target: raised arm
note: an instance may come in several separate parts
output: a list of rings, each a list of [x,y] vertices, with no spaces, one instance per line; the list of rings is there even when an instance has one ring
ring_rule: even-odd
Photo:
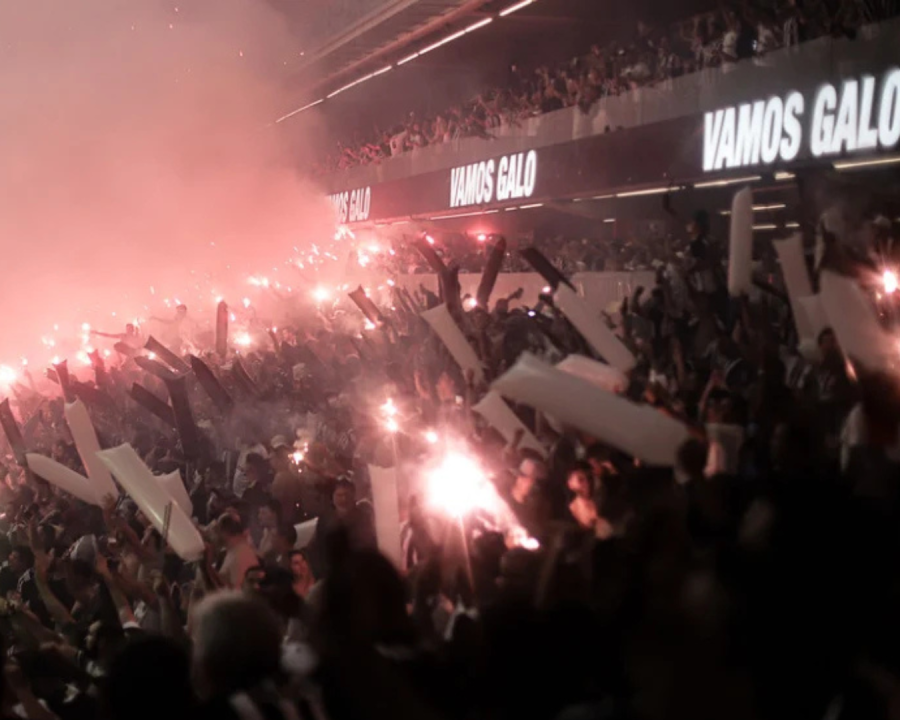
[[[44,606],[56,622],[62,626],[74,623],[74,620],[70,612],[54,594],[48,583],[47,573],[51,559],[43,549],[34,549],[35,561],[34,565],[36,586]]]
[[[107,560],[101,553],[97,553],[95,560],[95,570],[103,581],[109,591],[111,597],[116,608],[120,624],[124,627],[126,623],[136,624],[136,620],[131,607],[124,593],[116,581],[109,568]]]

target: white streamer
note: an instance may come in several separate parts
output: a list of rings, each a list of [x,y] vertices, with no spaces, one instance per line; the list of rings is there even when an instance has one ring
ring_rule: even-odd
[[[187,514],[157,480],[130,444],[126,443],[115,448],[98,452],[97,456],[114,475],[122,486],[161,535],[165,533],[165,518],[167,506],[171,506],[167,539],[170,546],[185,561],[195,561],[204,555],[204,544],[199,532]]]
[[[529,448],[546,457],[548,451],[536,438],[497,392],[491,391],[478,403],[471,409],[483,418],[503,436],[507,443],[512,443],[518,430],[522,432],[522,438],[519,444],[519,448]]]
[[[881,327],[869,302],[856,282],[829,271],[823,271],[820,276],[820,292],[821,304],[828,323],[832,328],[845,355],[871,370],[892,370],[896,368],[900,354],[896,340],[887,335]]]
[[[165,475],[154,476],[156,480],[167,493],[182,509],[190,518],[193,511],[193,506],[179,470],[176,470]]]
[[[445,304],[436,307],[421,313],[421,317],[429,324],[442,341],[454,359],[464,371],[471,370],[474,374],[474,379],[476,383],[484,382],[484,374],[482,365],[476,353],[467,340],[465,336],[450,314]]]
[[[616,368],[594,360],[581,355],[570,355],[555,366],[559,370],[580,378],[606,391],[617,394],[623,393],[628,388],[628,378]]]
[[[689,436],[687,428],[681,423],[652,408],[635,404],[623,398],[603,390],[579,378],[552,367],[526,352],[513,367],[493,384],[492,388],[507,397],[534,407],[650,465],[661,466],[674,466],[678,449]]]
[[[752,200],[752,192],[750,188],[746,187],[736,193],[732,204],[730,230],[729,263],[728,270],[728,292],[733,297],[750,294],[752,286],[753,217]]]
[[[88,413],[87,409],[80,399],[74,402],[65,404],[64,413],[75,444],[89,479],[96,489],[101,498],[110,495],[118,498],[119,492],[108,469],[97,457],[96,453],[101,449],[94,427]]]
[[[627,374],[636,364],[634,356],[616,335],[607,326],[597,313],[593,313],[580,297],[568,286],[561,283],[554,295],[554,301],[557,307],[595,350],[612,366]]]
[[[100,506],[102,501],[95,487],[88,478],[52,459],[42,455],[33,453],[26,453],[26,462],[32,472],[68,493],[89,504]]]

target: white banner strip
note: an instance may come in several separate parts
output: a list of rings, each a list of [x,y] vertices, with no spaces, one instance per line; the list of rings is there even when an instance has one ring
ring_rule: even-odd
[[[168,529],[168,543],[182,559],[189,562],[201,558],[204,553],[204,544],[199,532],[189,517],[177,502],[173,502],[172,498],[157,480],[130,444],[124,444],[114,448],[98,452],[97,455],[107,468],[114,474],[118,481],[161,535]],[[168,528],[166,528],[166,506],[171,507]]]
[[[33,473],[88,504],[101,506],[101,499],[95,487],[88,478],[52,459],[39,454],[27,453],[26,458],[27,465]]]
[[[118,498],[119,492],[107,467],[97,458],[96,454],[101,448],[93,425],[85,405],[81,400],[76,400],[72,403],[65,403],[64,414],[78,452],[86,471],[87,475],[101,498],[110,495]]]
[[[472,410],[479,415],[500,433],[508,443],[513,441],[518,430],[522,432],[522,438],[519,444],[519,448],[529,448],[546,457],[548,451],[536,438],[497,392],[489,391],[479,403],[473,406]]]
[[[526,352],[513,367],[493,384],[493,389],[509,398],[529,405],[557,418],[560,422],[570,425],[650,465],[659,466],[674,466],[678,448],[689,436],[686,426],[648,406],[641,406],[599,388],[579,378],[552,367]]]
[[[599,309],[595,314],[569,286],[561,284],[555,293],[554,300],[557,307],[595,350],[612,366],[627,374],[636,364],[634,356],[616,335],[607,326],[600,316]]]
[[[471,370],[474,374],[475,383],[480,383],[484,381],[484,373],[482,365],[477,355],[447,309],[445,304],[436,307],[421,313],[421,317],[429,324],[442,341],[454,359],[464,371]]]
[[[752,199],[752,190],[747,187],[736,193],[733,200],[730,221],[730,234],[728,276],[728,292],[733,297],[738,297],[742,295],[749,295],[752,285],[753,218]]]

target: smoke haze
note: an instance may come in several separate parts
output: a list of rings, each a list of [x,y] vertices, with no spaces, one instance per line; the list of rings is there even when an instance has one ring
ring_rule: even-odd
[[[35,352],[34,361],[46,361],[41,336],[71,334],[84,322],[118,333],[129,318],[166,314],[165,297],[188,303],[193,317],[213,317],[215,292],[234,302],[246,291],[246,277],[253,273],[291,272],[283,266],[295,246],[307,246],[333,231],[333,216],[320,190],[298,176],[301,159],[268,124],[285,104],[279,96],[279,72],[300,47],[300,39],[289,35],[280,16],[260,2],[249,0],[31,0],[0,3],[0,236],[4,271],[0,294],[4,330],[0,335],[0,364]]]

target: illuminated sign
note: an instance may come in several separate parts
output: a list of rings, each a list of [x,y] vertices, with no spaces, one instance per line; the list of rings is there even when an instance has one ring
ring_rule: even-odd
[[[796,91],[762,100],[705,113],[703,140],[703,171],[713,171],[793,161],[804,147],[812,157],[818,158],[858,152],[893,149],[900,139],[900,69],[893,68],[879,81],[872,74],[844,81],[839,87],[829,83],[823,85],[810,97]]]
[[[335,208],[338,223],[353,223],[368,220],[371,207],[371,188],[367,187],[350,191],[339,192],[328,197]]]
[[[537,181],[538,158],[535,150],[524,153],[520,153],[504,156],[497,160],[492,159],[452,169],[450,184],[450,208],[455,208],[529,198],[533,195]]]

